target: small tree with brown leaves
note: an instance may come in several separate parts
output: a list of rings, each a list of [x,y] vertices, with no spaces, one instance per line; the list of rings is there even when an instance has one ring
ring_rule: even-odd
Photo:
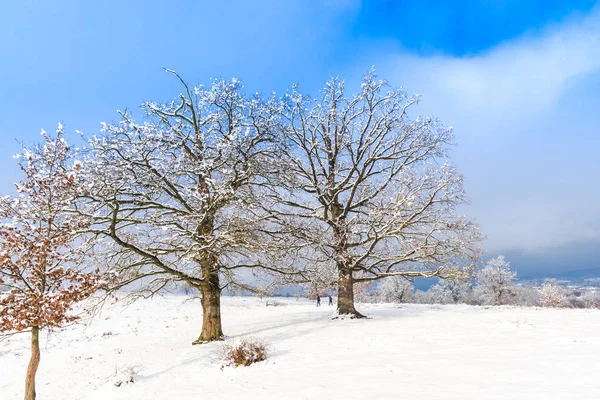
[[[17,156],[26,179],[16,185],[17,195],[0,198],[0,216],[4,222],[0,225],[0,284],[9,290],[0,295],[0,332],[9,333],[31,331],[31,357],[26,377],[25,400],[35,399],[35,377],[40,362],[39,333],[42,328],[57,328],[78,318],[69,313],[73,304],[87,297],[99,286],[99,276],[97,271],[89,272],[82,271],[78,266],[81,260],[84,241],[80,233],[88,227],[88,221],[72,212],[76,198],[81,189],[78,173],[79,163],[69,163],[69,148],[62,134],[62,128],[59,124],[56,137],[52,137],[43,131],[44,143]]]

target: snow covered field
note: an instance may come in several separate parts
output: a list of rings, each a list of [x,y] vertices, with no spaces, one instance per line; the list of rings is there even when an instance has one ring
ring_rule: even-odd
[[[229,341],[250,335],[270,345],[270,360],[247,367],[220,367],[220,343],[190,346],[201,330],[201,309],[199,301],[184,302],[184,297],[171,296],[136,303],[128,307],[111,306],[86,326],[73,326],[41,337],[42,357],[37,386],[38,399],[275,399],[545,399],[600,399],[600,310],[587,310],[492,307],[408,305],[363,305],[358,308],[372,318],[368,320],[331,321],[332,306],[317,308],[307,300],[277,299],[281,306],[269,307],[257,298],[223,298],[223,325]],[[0,400],[21,399],[28,356],[28,337],[25,333],[0,342]],[[127,378],[133,373],[134,383],[114,384]]]

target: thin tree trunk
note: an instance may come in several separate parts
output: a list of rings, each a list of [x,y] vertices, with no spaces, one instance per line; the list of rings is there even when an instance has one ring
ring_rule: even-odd
[[[218,271],[211,270],[204,273],[205,280],[201,286],[203,317],[202,330],[199,338],[192,344],[200,344],[215,341],[223,340],[223,335],[221,321],[220,303],[221,291],[219,284],[219,278]]]
[[[354,300],[354,293],[353,286],[354,282],[352,274],[352,271],[338,265],[339,272],[338,287],[338,292],[337,315],[340,316],[347,316],[351,318],[365,318],[365,316],[361,314],[355,309]]]
[[[32,335],[31,342],[31,356],[26,375],[25,395],[24,398],[26,400],[36,400],[35,381],[36,375],[40,361],[39,334],[39,327],[32,327],[31,330]]]

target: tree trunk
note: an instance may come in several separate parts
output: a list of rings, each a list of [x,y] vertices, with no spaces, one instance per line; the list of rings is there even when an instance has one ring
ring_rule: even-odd
[[[336,199],[331,206],[331,215],[336,224],[333,230],[337,243],[337,260],[336,260],[338,272],[338,292],[337,317],[366,318],[356,310],[354,304],[354,281],[352,271],[349,267],[351,263],[351,260],[346,253],[347,249],[347,229],[342,212],[342,207]]]
[[[199,338],[192,344],[200,344],[215,341],[223,340],[223,335],[221,321],[220,302],[221,290],[219,284],[219,278],[218,271],[212,271],[205,273],[205,281],[201,286],[203,317],[202,330]]]
[[[354,282],[351,270],[338,266],[339,275],[338,284],[338,292],[337,315],[341,317],[347,316],[351,318],[365,318],[365,316],[361,314],[355,309],[354,302],[354,291],[353,286]]]
[[[219,279],[218,256],[210,251],[205,251],[200,254],[200,266],[202,270],[203,280],[200,287],[202,297],[203,319],[202,330],[198,339],[192,343],[193,345],[205,343],[213,341],[223,340],[223,335],[221,323],[220,301],[221,291]],[[207,213],[205,218],[198,227],[198,233],[202,236],[208,238],[213,236],[214,213]],[[205,179],[201,177],[200,182],[200,191],[205,194],[209,194]]]
[[[31,356],[26,375],[25,395],[24,400],[36,400],[35,379],[38,368],[40,361],[39,334],[39,327],[32,327],[31,330],[32,335],[31,342]]]

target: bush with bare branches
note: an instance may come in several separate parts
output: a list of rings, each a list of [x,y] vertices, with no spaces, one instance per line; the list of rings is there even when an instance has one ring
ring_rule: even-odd
[[[268,356],[268,350],[266,345],[257,339],[251,338],[247,338],[230,343],[226,343],[223,347],[222,367],[233,365],[236,367],[240,366],[248,366],[252,364],[266,360]]]

